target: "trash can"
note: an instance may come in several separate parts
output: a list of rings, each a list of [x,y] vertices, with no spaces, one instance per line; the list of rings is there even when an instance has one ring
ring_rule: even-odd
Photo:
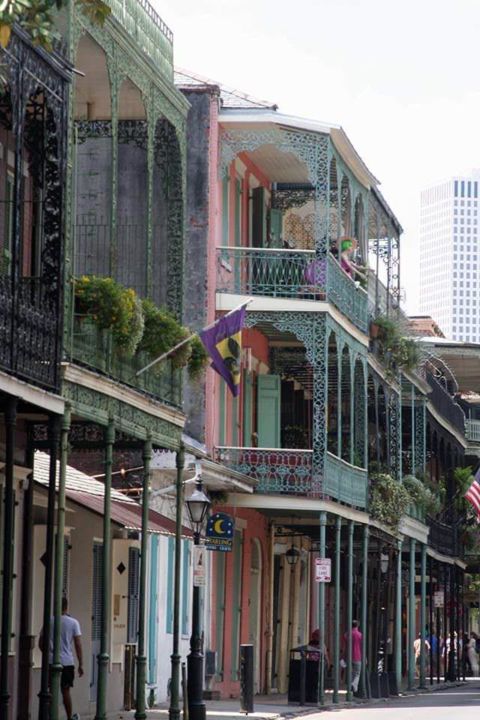
[[[316,704],[318,700],[318,683],[320,659],[320,654],[317,647],[305,646],[294,647],[290,652],[288,694],[288,702],[303,705],[306,703],[312,703]],[[319,659],[314,659],[317,655]]]

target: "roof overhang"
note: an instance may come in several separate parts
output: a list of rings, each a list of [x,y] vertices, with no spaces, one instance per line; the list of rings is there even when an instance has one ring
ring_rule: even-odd
[[[446,365],[453,375],[458,384],[458,391],[463,392],[473,391],[480,393],[480,344],[471,344],[452,341],[441,338],[436,338],[426,337],[421,340],[422,346],[430,350],[434,356],[438,356]]]

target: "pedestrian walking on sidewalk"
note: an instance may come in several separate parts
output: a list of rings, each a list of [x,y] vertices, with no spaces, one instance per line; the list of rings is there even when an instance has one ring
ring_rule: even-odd
[[[359,628],[358,621],[354,620],[352,623],[351,633],[352,643],[352,676],[351,689],[354,693],[358,693],[358,687],[361,673],[362,663],[362,658],[363,636]],[[347,653],[349,637],[349,632],[347,631],[344,636],[344,656],[347,657]]]
[[[79,720],[79,713],[72,714],[72,701],[70,691],[74,684],[75,670],[75,664],[73,652],[74,647],[78,662],[78,674],[80,678],[84,675],[83,666],[83,657],[81,641],[81,631],[79,621],[68,614],[68,601],[65,596],[62,600],[62,611],[60,627],[60,662],[62,667],[61,679],[60,684],[65,711],[68,720]],[[49,661],[51,666],[53,662],[53,631],[50,638],[50,657]],[[39,647],[43,651],[43,629],[39,639]],[[53,628],[53,617],[52,619],[52,630]]]

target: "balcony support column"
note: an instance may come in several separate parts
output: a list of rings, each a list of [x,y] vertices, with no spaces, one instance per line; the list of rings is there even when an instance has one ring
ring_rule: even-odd
[[[320,581],[318,591],[318,605],[319,627],[319,644],[320,654],[318,684],[318,705],[323,706],[325,702],[325,656],[324,652],[325,644],[325,583]],[[320,539],[319,558],[326,558],[326,536],[327,514],[324,510],[320,514]]]
[[[409,613],[408,636],[408,689],[411,690],[415,688],[415,665],[414,642],[416,638],[416,625],[415,627],[416,617],[415,580],[416,574],[416,557],[415,553],[416,547],[416,541],[411,537],[410,542],[409,584]]]
[[[334,657],[333,661],[334,669],[334,678],[333,703],[337,704],[339,700],[340,666],[340,614],[341,592],[340,582],[341,564],[341,538],[342,518],[337,516],[336,520],[335,547],[335,587],[334,591],[335,605],[334,628]]]
[[[411,387],[411,473],[416,476],[416,436],[415,421],[416,417],[415,396],[415,387],[412,382]]]
[[[414,437],[415,451],[415,459],[414,472],[421,476],[425,473],[426,453],[426,409],[424,397],[420,397],[417,401],[415,408],[415,433]]]
[[[421,547],[421,594],[420,617],[420,636],[421,640],[420,659],[420,688],[426,688],[425,678],[426,670],[426,652],[425,648],[426,632],[426,568],[427,548],[424,542]]]
[[[350,431],[349,454],[349,461],[351,465],[354,465],[355,443],[355,401],[356,397],[355,378],[355,361],[351,353],[349,353],[350,359]]]
[[[348,549],[347,596],[347,674],[347,701],[351,701],[352,697],[352,635],[353,609],[353,548],[354,530],[355,524],[351,519],[348,524]]]
[[[337,369],[338,395],[337,418],[337,456],[342,459],[342,364],[343,346],[339,343],[337,346]]]
[[[400,539],[397,544],[396,584],[395,619],[395,671],[397,691],[400,692],[402,681],[402,547],[403,543]]]
[[[111,88],[110,86],[111,98],[111,116],[112,148],[111,187],[110,220],[110,242],[109,249],[110,253],[109,257],[110,275],[115,278],[116,274],[117,242],[117,212],[118,190],[118,125],[119,103],[119,93],[121,81],[115,63],[115,59],[109,62],[107,58]]]
[[[363,546],[362,569],[362,589],[361,612],[361,630],[363,634],[362,651],[362,659],[360,685],[362,692],[362,696],[367,699],[369,695],[367,679],[367,658],[368,630],[367,626],[368,618],[368,559],[369,537],[369,529],[368,525],[364,525],[363,530]]]

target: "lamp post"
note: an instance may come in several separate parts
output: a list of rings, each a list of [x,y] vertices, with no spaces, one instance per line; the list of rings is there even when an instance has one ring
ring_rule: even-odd
[[[190,720],[206,720],[206,708],[203,698],[203,655],[202,640],[200,628],[200,588],[194,582],[193,591],[192,624],[192,632],[190,640],[190,653],[187,658],[188,682],[188,707]],[[198,481],[195,489],[191,496],[186,500],[187,509],[194,529],[194,545],[198,546],[200,542],[200,531],[210,505],[210,501],[207,495],[203,492],[201,481]]]

